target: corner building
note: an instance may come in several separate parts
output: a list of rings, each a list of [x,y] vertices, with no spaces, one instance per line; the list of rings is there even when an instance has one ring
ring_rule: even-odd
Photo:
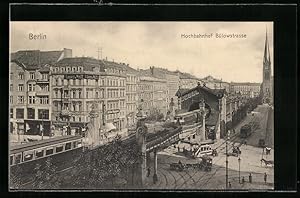
[[[53,122],[58,131],[62,132],[62,126],[66,125],[70,126],[73,131],[80,133],[82,127],[85,127],[90,121],[89,113],[91,112],[93,103],[96,103],[99,114],[99,119],[101,119],[100,139],[108,141],[117,134],[126,135],[126,127],[125,113],[126,109],[125,104],[125,79],[126,77],[124,69],[116,63],[103,60],[99,60],[87,57],[77,57],[75,58],[67,58],[60,61],[52,67],[51,71],[53,102]]]
[[[72,50],[66,48],[60,51],[49,51],[31,50],[19,51],[11,54],[9,99],[10,105],[10,132],[14,134],[36,135],[40,135],[40,126],[43,125],[43,132],[46,136],[50,135],[51,129],[51,123],[52,107],[50,89],[51,89],[50,78],[50,65],[55,63],[63,58],[72,56]]]

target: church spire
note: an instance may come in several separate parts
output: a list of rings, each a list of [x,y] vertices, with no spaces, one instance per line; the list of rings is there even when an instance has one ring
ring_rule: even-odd
[[[264,58],[264,64],[271,64],[270,60],[270,56],[269,45],[268,41],[267,28],[266,31],[266,36],[265,43]]]

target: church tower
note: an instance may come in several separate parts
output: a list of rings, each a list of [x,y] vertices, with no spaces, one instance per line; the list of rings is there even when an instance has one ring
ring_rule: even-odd
[[[261,88],[262,100],[263,103],[273,103],[272,83],[271,74],[271,64],[269,46],[267,32],[266,30],[266,36],[264,53],[263,62],[263,80]]]

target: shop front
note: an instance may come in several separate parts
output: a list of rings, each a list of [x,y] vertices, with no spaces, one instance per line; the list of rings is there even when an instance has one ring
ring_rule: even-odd
[[[36,120],[25,120],[24,123],[24,127],[25,135],[42,135],[42,131],[44,136],[50,136],[51,130],[50,125],[51,127],[51,122],[48,120],[42,120],[44,121]]]

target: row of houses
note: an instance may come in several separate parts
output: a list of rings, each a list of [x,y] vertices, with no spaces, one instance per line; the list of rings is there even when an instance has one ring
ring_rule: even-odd
[[[190,89],[196,86],[199,82],[204,86],[213,86],[215,89],[217,82],[211,76],[202,80],[189,74],[178,71],[170,71],[164,68],[152,67],[142,70],[138,70],[131,68],[128,64],[109,61],[106,59],[100,60],[88,57],[72,57],[72,50],[66,48],[60,51],[49,51],[31,50],[19,51],[11,54],[10,71],[10,128],[12,133],[25,134],[38,134],[42,123],[44,135],[50,135],[50,132],[60,133],[64,133],[64,126],[69,126],[71,132],[78,133],[90,122],[90,118],[89,114],[92,108],[96,104],[102,126],[108,131],[115,131],[119,134],[127,135],[127,129],[135,125],[135,116],[139,108],[143,109],[144,113],[149,115],[154,108],[165,116],[169,114],[174,114],[179,107],[178,98],[176,94],[178,90],[183,88]],[[228,91],[232,90],[237,92],[239,87],[234,84]],[[218,82],[223,87],[227,84]]]

